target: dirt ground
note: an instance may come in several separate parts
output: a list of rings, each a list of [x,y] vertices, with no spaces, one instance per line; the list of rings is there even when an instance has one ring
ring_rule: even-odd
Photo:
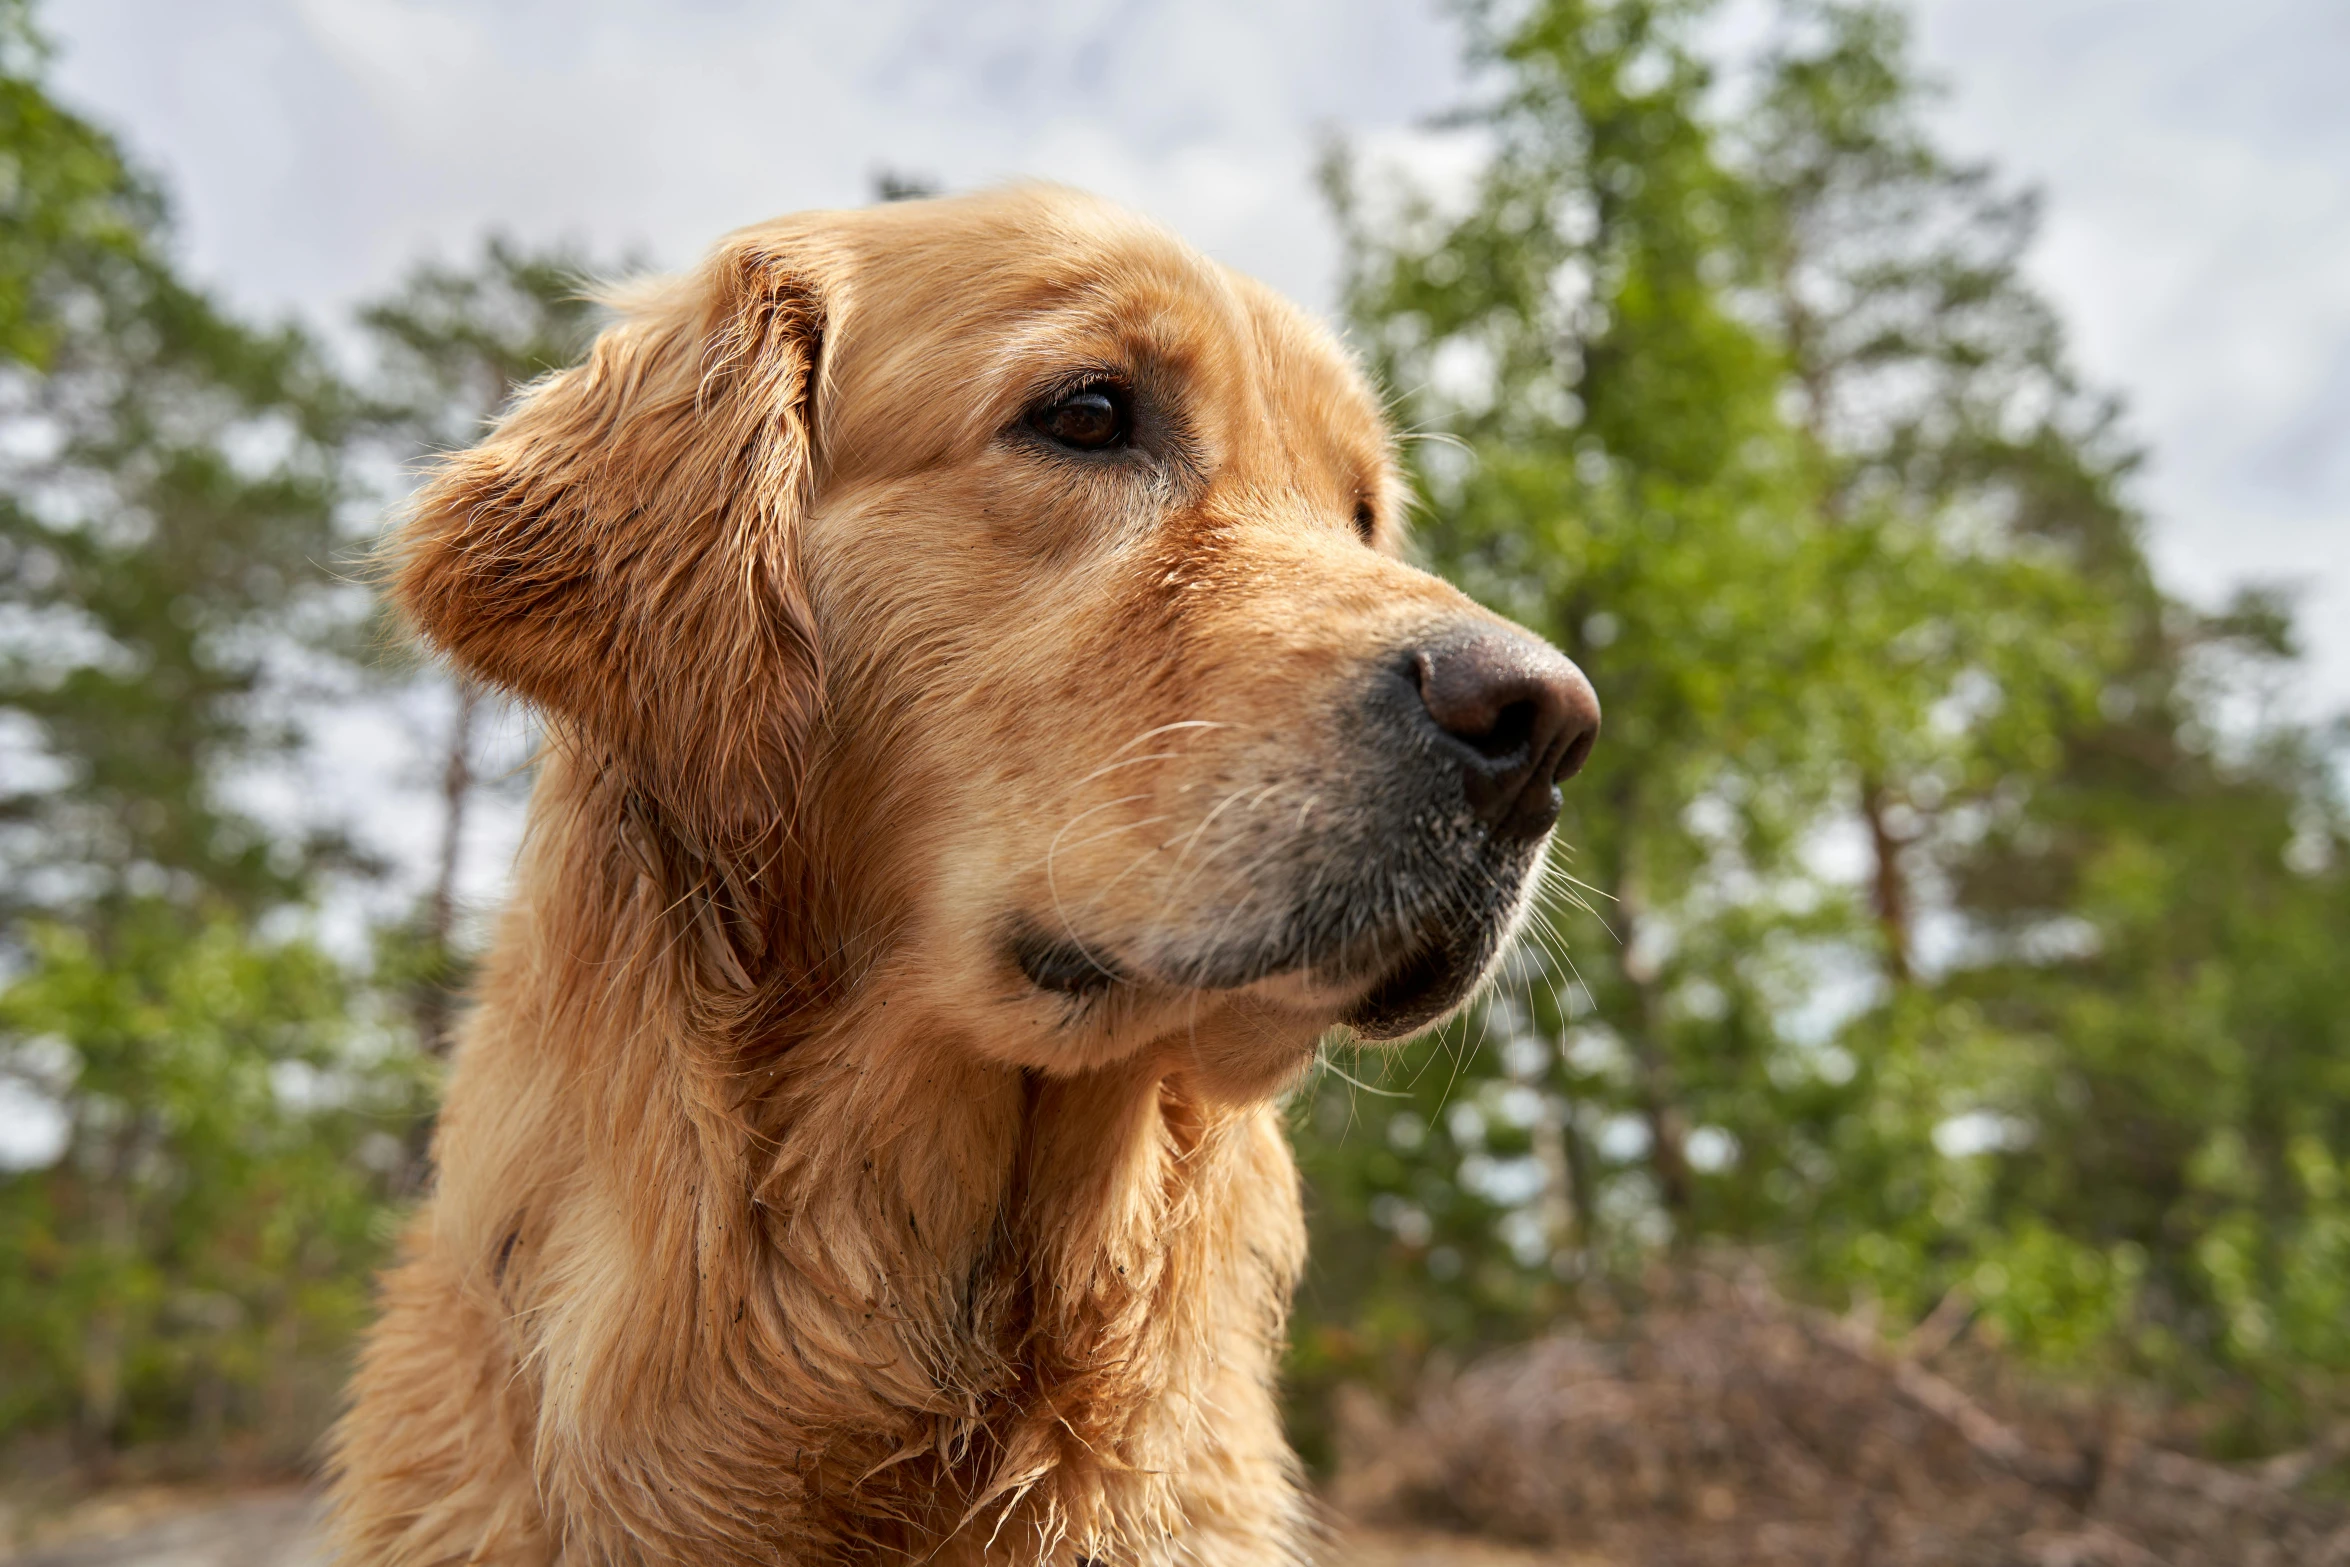
[[[228,1495],[157,1489],[110,1494],[86,1501],[33,1526],[33,1543],[10,1554],[0,1545],[0,1567],[325,1567],[329,1560],[317,1536],[319,1506],[315,1495],[293,1487]],[[1597,1558],[1535,1554],[1496,1544],[1433,1533],[1350,1531],[1337,1535],[1321,1556],[1328,1567],[1611,1567]]]
[[[329,1560],[317,1536],[319,1505],[314,1494],[289,1488],[227,1496],[168,1491],[132,1492],[93,1499],[41,1524],[34,1544],[7,1555],[0,1546],[0,1567],[325,1567]],[[1534,1553],[1499,1544],[1434,1533],[1366,1530],[1339,1532],[1321,1555],[1328,1567],[1612,1567],[1600,1558]]]
[[[1365,1528],[1342,1531],[1320,1557],[1326,1567],[1618,1567],[1615,1559],[1578,1553],[1537,1552],[1502,1543],[1442,1533],[1374,1530]]]
[[[0,1542],[0,1567],[325,1567],[328,1559],[316,1535],[320,1508],[314,1494],[294,1486],[226,1494],[157,1487],[114,1492],[87,1499],[52,1515],[26,1520],[19,1531],[27,1539],[12,1553]]]

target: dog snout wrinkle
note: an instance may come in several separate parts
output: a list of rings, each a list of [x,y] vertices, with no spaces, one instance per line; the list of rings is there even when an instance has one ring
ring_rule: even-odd
[[[1409,653],[1407,674],[1418,694],[1420,707],[1439,734],[1442,752],[1459,766],[1467,803],[1482,823],[1500,838],[1524,841],[1538,837],[1552,826],[1559,808],[1558,786],[1581,769],[1599,730],[1600,710],[1595,692],[1579,668],[1562,654],[1529,635],[1497,627],[1480,626]]]

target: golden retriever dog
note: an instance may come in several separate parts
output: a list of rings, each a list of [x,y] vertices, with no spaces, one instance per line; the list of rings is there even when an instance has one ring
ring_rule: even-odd
[[[789,218],[734,234],[693,274],[627,288],[588,362],[528,389],[483,443],[436,470],[397,536],[397,602],[460,669],[532,704],[547,728],[526,850],[455,1055],[430,1196],[390,1274],[333,1454],[339,1561],[370,1564],[1288,1563],[1308,1553],[1308,1508],[1276,1413],[1276,1365],[1303,1242],[1299,1182],[1275,1105],[1333,1028],[1399,1039],[1460,1007],[1519,924],[1559,799],[1598,727],[1592,688],[1566,658],[1398,558],[1403,492],[1378,403],[1329,333],[1279,298],[1113,207],[1058,189],[1021,190]]]

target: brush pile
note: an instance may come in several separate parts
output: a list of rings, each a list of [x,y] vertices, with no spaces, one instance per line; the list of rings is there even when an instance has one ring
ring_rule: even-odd
[[[1400,1420],[1359,1389],[1341,1397],[1334,1504],[1360,1523],[1449,1528],[1645,1567],[1927,1567],[2309,1567],[2350,1563],[2350,1507],[2318,1492],[2350,1452],[2350,1429],[2310,1449],[2249,1466],[2218,1465],[2159,1444],[2123,1409],[2031,1398],[1974,1363],[1950,1368],[1949,1333],[1934,1319],[1896,1347],[1862,1324],[1806,1311],[1777,1297],[1756,1279],[1690,1278],[1617,1327],[1555,1336],[1431,1379]]]

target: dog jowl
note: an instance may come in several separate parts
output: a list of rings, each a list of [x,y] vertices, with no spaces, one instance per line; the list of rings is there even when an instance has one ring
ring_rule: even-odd
[[[696,273],[624,289],[588,363],[528,389],[486,441],[434,474],[397,536],[397,599],[427,641],[540,711],[548,734],[516,887],[462,1037],[436,1151],[438,1182],[392,1274],[336,1448],[339,1529],[352,1562],[1297,1561],[1306,1517],[1271,1395],[1283,1315],[1303,1247],[1296,1179],[1272,1103],[1334,1026],[1386,1040],[1430,1026],[1468,999],[1524,917],[1559,800],[1599,728],[1592,687],[1565,657],[1400,559],[1403,492],[1377,402],[1335,342],[1298,310],[1117,209],[1053,189],[786,218],[730,237]]]

